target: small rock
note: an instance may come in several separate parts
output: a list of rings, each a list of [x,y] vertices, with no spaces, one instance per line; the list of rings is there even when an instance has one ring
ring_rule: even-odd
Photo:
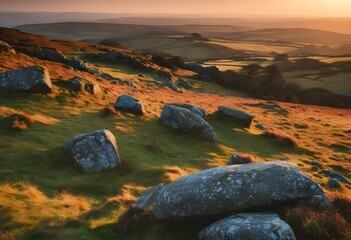
[[[9,53],[15,54],[16,52],[10,45],[5,42],[1,40],[0,41],[0,53],[4,53],[8,52]]]
[[[77,136],[70,139],[65,142],[63,146],[64,151],[86,172],[98,172],[118,166],[121,162],[121,159],[118,147],[114,135],[108,130],[99,130],[94,132]]]
[[[257,129],[264,130],[266,129],[265,125],[261,124],[256,124],[255,126]]]
[[[143,108],[143,104],[137,99],[132,96],[128,95],[121,95],[117,100],[115,106],[115,108],[123,111],[132,113],[136,115],[143,115],[144,111]]]
[[[70,78],[69,83],[74,91],[86,91],[95,95],[101,92],[101,90],[99,86],[96,82],[79,77],[75,77],[71,79]]]
[[[330,188],[336,189],[340,189],[341,187],[341,185],[339,181],[335,178],[330,178],[330,179],[327,183]]]
[[[199,233],[199,239],[202,240],[262,240],[294,240],[296,239],[293,231],[289,225],[281,219],[277,214],[273,213],[241,213],[236,215],[220,220],[214,223],[207,227]]]
[[[321,175],[325,175],[330,177],[333,178],[337,179],[339,181],[344,183],[351,184],[351,182],[345,177],[341,174],[334,172],[330,170],[324,170],[320,172]]]
[[[133,80],[127,80],[126,83],[128,86],[136,89],[137,87],[137,86],[134,82]]]
[[[252,155],[246,154],[232,154],[230,158],[228,160],[228,165],[241,164],[246,164],[254,162],[254,158],[255,159]]]
[[[249,128],[253,120],[254,116],[251,115],[243,111],[227,107],[223,106],[220,106],[218,109],[218,113],[221,115],[232,118],[244,124],[245,127]]]
[[[315,161],[311,162],[311,164],[312,166],[316,166],[318,168],[322,167],[322,164],[320,162]]]

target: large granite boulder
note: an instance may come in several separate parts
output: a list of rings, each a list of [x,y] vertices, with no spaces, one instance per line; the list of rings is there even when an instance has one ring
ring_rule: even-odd
[[[161,122],[175,130],[188,133],[189,132],[198,133],[202,135],[202,137],[209,141],[218,142],[219,140],[212,126],[204,120],[201,116],[186,108],[168,104],[167,103],[164,107],[160,118]]]
[[[132,113],[136,115],[143,115],[144,111],[143,110],[143,104],[139,100],[132,96],[128,95],[122,95],[118,97],[118,98],[115,105],[115,108],[123,111]]]
[[[153,213],[156,218],[165,220],[172,219],[181,219],[209,215],[223,214],[255,207],[271,206],[277,203],[285,203],[294,201],[304,200],[319,196],[324,199],[326,198],[320,185],[316,183],[308,177],[300,173],[300,169],[297,165],[286,162],[264,162],[239,165],[229,165],[210,169],[191,174],[180,178],[163,187],[158,194],[153,203]]]
[[[221,107],[218,107],[218,113],[223,116],[231,118],[235,120],[244,124],[244,126],[249,128],[253,120],[254,116],[251,115],[243,111],[227,107],[223,106],[219,106]]]
[[[242,213],[220,220],[212,224],[203,230],[199,234],[199,239],[202,240],[268,240],[294,240],[296,239],[293,231],[289,225],[286,222],[282,221],[278,215],[274,213]]]
[[[30,67],[19,69],[7,72],[0,74],[0,89],[3,89],[7,91],[14,92],[20,91],[38,93],[48,93],[52,92],[52,85],[48,70],[45,67],[37,66]]]
[[[121,159],[118,147],[114,135],[108,130],[99,130],[94,132],[77,136],[70,139],[65,142],[63,146],[64,151],[86,172],[99,172],[104,170],[113,168],[121,164]]]
[[[75,77],[71,79],[70,78],[69,83],[70,85],[73,90],[79,92],[85,91],[93,94],[94,95],[95,95],[101,92],[101,90],[99,86],[95,81],[89,80],[79,77]]]

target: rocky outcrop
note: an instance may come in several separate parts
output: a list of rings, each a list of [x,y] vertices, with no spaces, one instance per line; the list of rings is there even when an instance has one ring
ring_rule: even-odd
[[[43,93],[52,93],[52,85],[48,70],[44,67],[38,66],[33,66],[31,67],[23,68],[7,72],[0,74],[0,89],[12,92],[16,92],[20,91],[24,92]]]
[[[104,170],[113,168],[121,164],[121,159],[118,147],[114,135],[108,130],[99,130],[94,132],[77,136],[72,138],[68,140],[64,143],[63,148],[67,155],[79,165],[84,171],[89,172],[99,172]]]
[[[166,104],[163,109],[160,119],[164,124],[179,132],[190,133],[200,134],[203,138],[209,141],[218,142],[219,140],[212,126],[208,123],[200,116],[192,111],[186,108],[168,104]]]
[[[182,177],[164,186],[159,192],[153,203],[153,213],[156,219],[165,220],[175,219],[173,220],[195,217],[220,214],[243,210],[255,207],[271,206],[278,203],[285,203],[309,199],[319,196],[324,201],[319,201],[322,205],[327,201],[321,186],[316,183],[308,177],[300,173],[300,169],[297,165],[286,162],[263,162],[240,165],[231,165],[214,168],[202,171]]]
[[[122,95],[118,97],[118,98],[115,105],[115,108],[123,111],[132,113],[136,115],[143,115],[143,104],[137,99],[132,96],[128,95]]]
[[[199,233],[199,239],[202,240],[262,240],[295,240],[295,236],[293,231],[289,225],[286,222],[282,221],[278,215],[274,213],[242,213],[220,220],[214,223],[207,227]]]
[[[233,119],[239,122],[243,123],[244,126],[248,128],[249,128],[253,120],[254,116],[251,115],[243,111],[227,107],[223,106],[218,107],[218,111],[219,115],[232,118]]]
[[[95,95],[101,92],[101,90],[99,86],[95,81],[89,80],[79,77],[75,77],[71,79],[70,78],[69,83],[71,87],[74,91],[81,92],[85,91],[93,94],[94,95]]]

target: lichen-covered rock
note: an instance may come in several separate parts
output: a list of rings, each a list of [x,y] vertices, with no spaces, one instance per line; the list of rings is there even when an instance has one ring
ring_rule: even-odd
[[[286,162],[264,162],[239,165],[229,165],[210,169],[191,174],[180,178],[162,188],[155,199],[153,205],[153,214],[158,219],[181,219],[199,216],[219,214],[242,210],[254,207],[266,206],[270,206],[276,203],[282,203],[312,198],[317,195],[326,199],[321,186],[306,176],[300,173],[300,169],[297,165]]]
[[[48,70],[45,67],[37,66],[30,67],[19,69],[7,72],[0,74],[0,89],[3,89],[7,91],[15,92],[20,91],[38,93],[48,93],[52,92],[52,85]]]
[[[229,117],[235,120],[243,123],[245,127],[250,127],[251,124],[253,120],[254,116],[251,115],[243,111],[227,107],[223,106],[220,106],[218,109],[218,113],[221,115],[228,117]]]
[[[148,189],[142,193],[141,197],[139,197],[136,201],[136,208],[144,210],[147,210],[152,204],[154,199],[157,195],[164,185],[165,184],[160,184],[156,186]]]
[[[123,111],[132,113],[136,115],[143,115],[143,106],[141,102],[137,99],[129,95],[122,95],[118,97],[118,98],[115,105],[115,108]]]
[[[296,239],[293,231],[289,225],[286,222],[282,221],[278,215],[274,213],[242,213],[220,220],[212,224],[203,230],[199,234],[199,239],[202,240],[268,240],[294,240]]]
[[[96,82],[79,77],[75,77],[71,79],[70,78],[69,83],[74,91],[86,91],[95,95],[101,92],[101,90],[99,86]]]
[[[108,130],[99,130],[94,132],[77,136],[70,139],[65,142],[63,146],[64,151],[86,172],[99,172],[104,170],[113,168],[121,164],[121,159],[118,147],[114,135]]]
[[[188,109],[197,114],[203,118],[207,115],[206,110],[202,108],[189,104],[177,103],[173,103],[171,104],[177,106],[182,107]]]
[[[186,108],[168,104],[166,104],[163,109],[160,119],[163,123],[171,128],[180,132],[191,133],[201,133],[202,137],[209,141],[218,142],[219,140],[212,126],[208,123],[201,117],[197,114]]]

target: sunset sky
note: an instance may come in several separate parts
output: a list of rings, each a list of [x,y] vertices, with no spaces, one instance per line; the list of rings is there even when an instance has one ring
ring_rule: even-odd
[[[170,1],[164,0],[86,0],[63,0],[59,1],[37,0],[0,0],[0,11],[31,11],[80,12],[141,13],[162,13],[185,14],[233,14],[248,15],[301,16],[316,16],[339,17],[351,17],[351,0],[174,0]]]

